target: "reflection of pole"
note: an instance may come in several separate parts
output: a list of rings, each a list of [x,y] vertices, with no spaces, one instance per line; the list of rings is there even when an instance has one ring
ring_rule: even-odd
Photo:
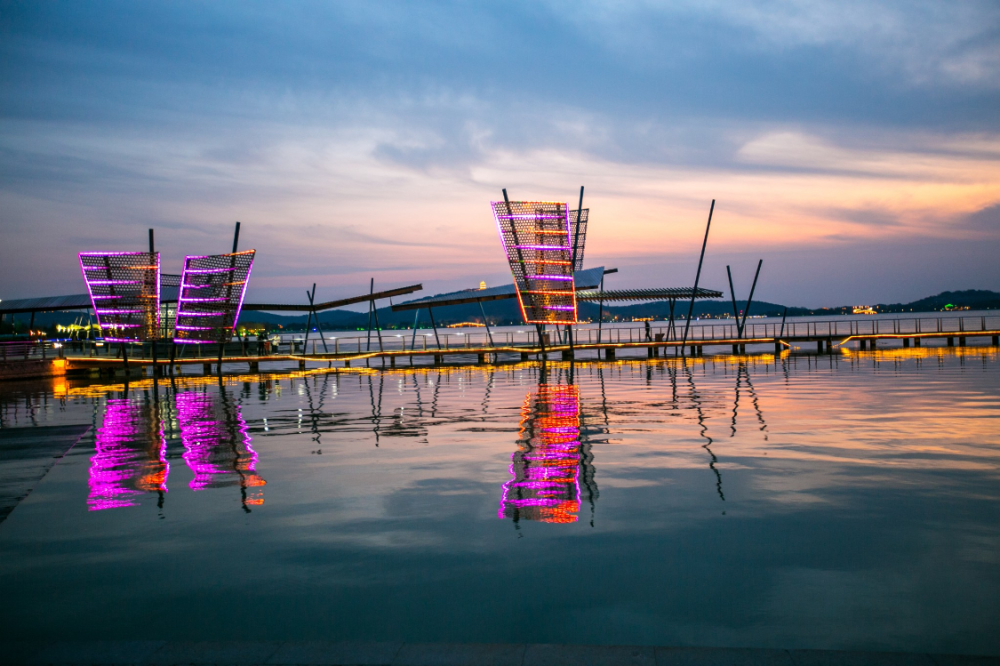
[[[741,325],[741,335],[742,337],[742,332],[745,328],[746,319],[751,305],[755,289],[763,261],[764,260],[760,259],[758,265],[752,285],[749,297],[745,306],[743,318]]]
[[[717,491],[722,501],[726,501],[722,489],[721,473],[716,467],[718,459],[712,451],[710,447],[713,443],[712,439],[707,433],[707,427],[700,397],[695,386],[692,373],[685,358],[683,362],[688,381],[691,391],[692,401],[696,405],[697,418],[701,431],[701,436],[707,441],[702,447],[711,455],[710,468],[716,476],[717,482]]]
[[[712,216],[714,211],[715,200],[712,199],[710,210],[697,271],[686,323],[681,352],[684,354],[684,349],[687,340],[690,327],[690,323],[693,312],[694,302],[697,295],[698,287],[705,251],[707,244]]]

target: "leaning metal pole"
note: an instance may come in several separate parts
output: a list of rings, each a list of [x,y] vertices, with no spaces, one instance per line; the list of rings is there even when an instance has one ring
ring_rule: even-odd
[[[372,310],[374,301],[369,301],[369,312],[367,336],[366,351],[370,351],[370,339],[371,335],[372,315]],[[371,278],[370,293],[371,295],[373,292],[374,278]]]
[[[747,318],[752,301],[755,289],[763,261],[764,260],[760,259],[758,265],[752,285],[749,297],[745,306],[742,322],[740,326],[741,336],[742,338],[742,333],[745,329],[746,319]]]
[[[598,332],[597,343],[600,344],[602,340],[603,309],[604,299],[603,300],[604,286],[604,275],[602,275],[600,286],[599,313],[599,323]]]
[[[322,331],[322,326],[319,320],[318,313],[315,308],[314,299],[316,286],[314,282],[311,294],[307,294],[309,297],[310,306],[312,314],[317,326],[319,336],[323,345],[324,353],[329,353]],[[307,328],[307,334],[308,332],[308,326]]]
[[[491,347],[495,346],[492,336],[489,324],[485,312],[483,304],[481,300],[479,300],[478,303],[480,307],[483,319],[484,324],[487,332]]]
[[[310,326],[312,318],[312,307],[307,312],[307,321],[305,325],[305,335],[303,343],[303,353],[306,353],[308,346],[308,341],[310,330]],[[306,291],[307,298],[312,304],[312,298],[309,290]],[[316,283],[313,284],[312,292],[314,295]]]
[[[575,232],[573,238],[573,243],[572,270],[576,270],[579,245],[579,238],[582,210],[584,191],[584,186],[581,185],[575,228]],[[571,325],[567,325],[566,329],[570,351],[570,358],[572,359],[574,355],[573,344],[573,334]]]
[[[236,260],[235,255],[238,249],[238,243],[241,223],[236,220],[232,252],[233,256],[231,259],[231,269],[235,268],[235,264]],[[226,342],[227,340],[219,343],[217,366],[217,372],[220,376],[222,372],[222,361]],[[227,300],[231,296],[232,286],[231,284],[228,289]],[[234,329],[237,323],[234,319]],[[183,284],[181,288],[183,291]]]
[[[154,326],[154,334],[151,341],[152,372],[154,380],[154,389],[156,384],[156,379],[159,372],[157,361],[157,344],[159,336],[159,326]],[[154,231],[152,228],[148,230],[149,242],[149,251],[152,259],[155,261],[155,255]],[[160,303],[157,302],[156,320],[158,325]],[[161,277],[157,274],[158,281]],[[156,286],[159,290],[159,285]]]
[[[430,318],[438,350],[441,346],[435,321],[433,315],[433,307],[428,307],[429,316]]]
[[[737,338],[742,338],[742,328],[736,302],[731,272],[731,267],[727,264],[727,273],[729,281],[734,320],[737,328]]]
[[[695,299],[697,295],[698,285],[699,284],[704,255],[707,244],[712,216],[713,216],[715,201],[713,198],[711,205],[700,257],[690,304],[681,349],[682,356],[685,352],[685,348],[688,337]]]

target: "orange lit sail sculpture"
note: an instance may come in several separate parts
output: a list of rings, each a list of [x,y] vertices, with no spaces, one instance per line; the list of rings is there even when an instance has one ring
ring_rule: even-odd
[[[129,342],[155,340],[159,329],[160,281],[160,254],[153,252],[85,252],[79,254],[80,265],[99,326],[104,332],[104,339],[114,342]]]
[[[570,230],[570,217],[567,204],[554,202],[499,201],[491,203],[502,243],[510,265],[524,322],[538,324],[574,324],[577,320],[577,309],[574,284],[573,237]]]
[[[186,257],[180,285],[174,338],[175,343],[226,343],[231,339],[238,320],[255,254],[255,249],[228,254]]]

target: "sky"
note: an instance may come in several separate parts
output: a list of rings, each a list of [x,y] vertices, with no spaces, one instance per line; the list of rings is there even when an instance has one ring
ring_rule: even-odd
[[[726,265],[732,265],[738,297],[746,297],[758,259],[765,260],[755,299],[811,307],[913,300],[948,289],[1000,289],[1000,2],[851,2],[560,2],[10,2],[0,0],[0,299],[82,293],[77,251],[146,249],[148,228],[155,228],[164,271],[179,273],[184,255],[227,252],[236,220],[242,222],[240,249],[258,249],[247,301],[301,302],[314,281],[319,301],[364,293],[373,277],[377,289],[422,282],[425,294],[511,282],[489,205],[506,187],[513,200],[577,201],[581,184],[591,213],[585,264],[620,268],[608,288],[692,285],[711,200],[716,200],[701,285],[726,291]]]

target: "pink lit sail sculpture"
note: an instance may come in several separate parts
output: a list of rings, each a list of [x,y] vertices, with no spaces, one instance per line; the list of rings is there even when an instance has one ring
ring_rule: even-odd
[[[577,308],[574,283],[573,247],[568,204],[555,202],[497,201],[491,203],[502,243],[511,269],[523,318],[526,323],[543,324],[574,324],[577,320]]]
[[[146,409],[144,405],[127,399],[107,400],[102,424],[96,432],[95,452],[90,460],[88,509],[94,511],[134,506],[141,495],[152,492],[167,493],[167,483],[170,467],[166,457],[167,446],[162,423],[154,411]]]
[[[579,390],[575,385],[551,385],[541,384],[535,394],[527,396],[522,407],[521,431],[519,441],[519,450],[513,454],[510,472],[513,478],[503,485],[502,497],[498,517],[557,523],[577,522],[580,505],[580,464],[586,462],[580,439],[581,426],[580,421]]]
[[[226,343],[231,339],[237,324],[255,255],[255,249],[230,254],[186,257],[180,285],[174,339],[178,343]]]
[[[155,340],[158,336],[160,316],[160,253],[140,252],[87,252],[78,254],[81,268],[98,322],[106,340],[114,342],[129,342]]]

